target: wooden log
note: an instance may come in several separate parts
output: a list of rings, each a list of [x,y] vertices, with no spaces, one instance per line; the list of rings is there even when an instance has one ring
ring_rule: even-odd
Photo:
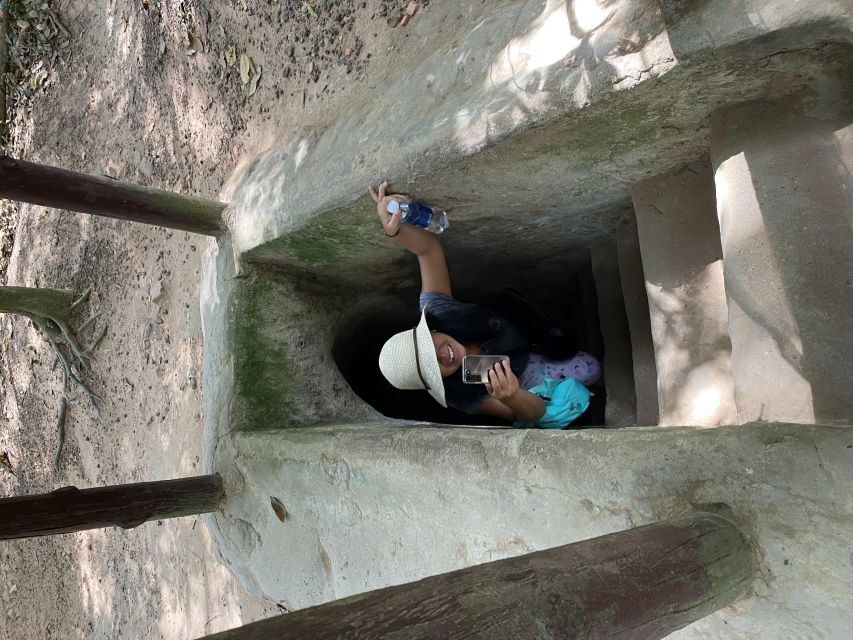
[[[120,485],[80,490],[75,487],[66,487],[44,494],[0,499],[0,540],[51,535],[107,527],[133,528],[149,520],[172,518],[208,512],[218,509],[224,494],[221,478],[218,474],[171,480]]]
[[[345,638],[350,640],[404,638],[411,640],[432,638],[515,640],[532,638],[652,640],[660,638],[733,602],[747,592],[755,572],[755,554],[746,538],[733,523],[718,515],[695,513],[684,517],[534,553],[480,565],[410,583],[373,591],[205,637],[218,640],[267,640]]]
[[[121,182],[105,177],[98,177],[16,159],[0,155],[0,197],[48,207],[68,210],[177,229],[207,235],[216,235],[224,231],[222,213],[226,205],[222,203]]]

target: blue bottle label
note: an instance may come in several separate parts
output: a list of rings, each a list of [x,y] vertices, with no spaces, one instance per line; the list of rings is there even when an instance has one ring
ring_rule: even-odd
[[[412,201],[408,203],[409,207],[409,213],[404,219],[407,223],[426,228],[430,224],[433,214],[432,209],[416,201]]]

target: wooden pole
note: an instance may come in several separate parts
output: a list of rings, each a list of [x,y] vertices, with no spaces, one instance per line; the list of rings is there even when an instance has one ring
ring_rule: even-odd
[[[224,494],[220,476],[215,474],[174,480],[120,485],[81,490],[74,487],[65,487],[46,494],[0,499],[0,540],[51,535],[114,526],[130,529],[150,520],[172,518],[208,512],[218,509]]]
[[[226,204],[130,184],[104,177],[97,177],[49,166],[36,164],[0,155],[0,197],[48,207],[68,210],[177,229],[207,235],[216,235],[224,231],[222,215]]]
[[[733,602],[747,592],[755,572],[755,555],[748,541],[735,525],[720,516],[697,512],[684,517],[526,555],[472,567],[407,584],[373,591],[205,637],[218,640],[315,639],[346,638],[350,640],[404,638],[408,640],[443,638],[464,639],[517,640],[530,638],[656,640]]]
[[[70,313],[73,300],[71,291],[47,288],[11,287],[0,286],[0,313],[13,313],[25,315],[30,317],[35,316],[48,318],[67,319]]]

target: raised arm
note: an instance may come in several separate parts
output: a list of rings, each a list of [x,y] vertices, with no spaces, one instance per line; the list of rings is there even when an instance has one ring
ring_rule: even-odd
[[[386,194],[388,184],[385,180],[376,191],[371,185],[368,192],[377,204],[377,211],[386,236],[403,246],[418,257],[422,284],[421,292],[437,292],[452,295],[449,274],[441,243],[436,235],[417,226],[402,223],[400,211],[392,215],[388,211],[387,206],[390,201],[410,198],[409,194]]]

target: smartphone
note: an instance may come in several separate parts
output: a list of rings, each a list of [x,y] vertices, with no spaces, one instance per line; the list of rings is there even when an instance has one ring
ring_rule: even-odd
[[[507,355],[476,355],[472,356],[464,356],[462,366],[462,377],[463,383],[470,384],[485,384],[488,380],[488,371],[501,361],[510,359]]]

